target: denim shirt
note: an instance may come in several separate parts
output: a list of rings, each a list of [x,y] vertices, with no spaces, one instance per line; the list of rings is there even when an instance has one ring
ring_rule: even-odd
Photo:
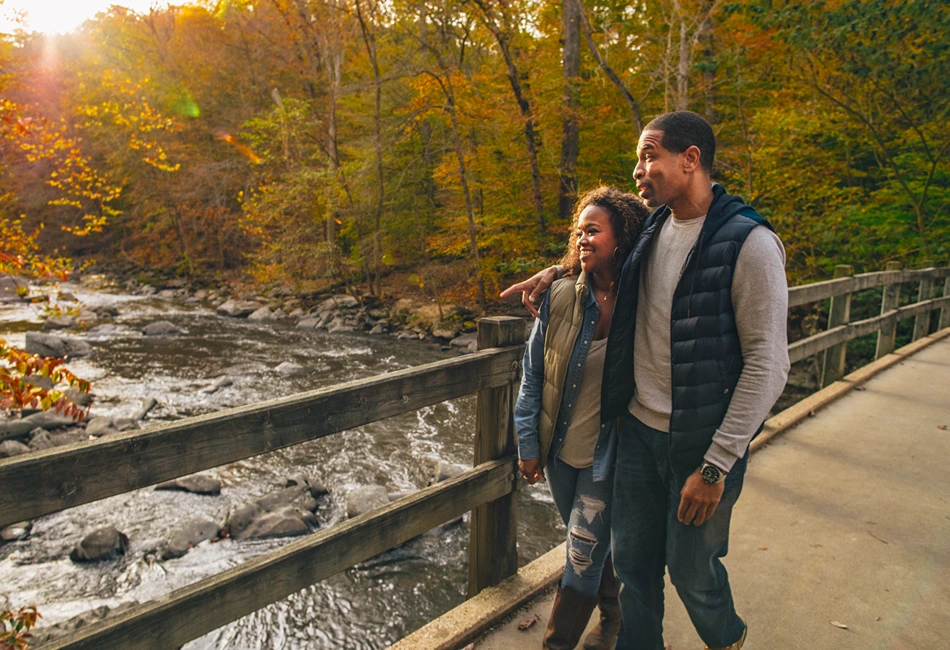
[[[540,459],[539,423],[544,379],[544,354],[546,331],[550,316],[549,292],[544,298],[525,350],[523,362],[523,376],[514,412],[514,423],[519,445],[519,457],[524,460]],[[550,450],[549,458],[555,458],[563,445],[568,429],[579,389],[582,373],[600,314],[600,307],[592,291],[588,291],[584,309],[584,323],[574,345],[568,368]],[[616,427],[614,422],[601,424],[601,431],[594,451],[593,474],[595,481],[605,480],[611,473],[616,453]]]

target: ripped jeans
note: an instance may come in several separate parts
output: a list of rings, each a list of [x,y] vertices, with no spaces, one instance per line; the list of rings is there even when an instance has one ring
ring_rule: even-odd
[[[568,529],[567,544],[567,562],[561,585],[571,587],[589,596],[597,597],[603,567],[610,550],[610,506],[613,487],[613,471],[604,481],[593,481],[593,467],[578,469],[553,456],[548,462],[545,469],[549,485],[558,511]]]

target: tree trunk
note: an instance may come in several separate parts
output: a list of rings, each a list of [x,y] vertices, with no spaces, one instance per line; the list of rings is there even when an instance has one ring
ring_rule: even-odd
[[[363,14],[360,0],[356,0],[356,7],[365,46],[372,66],[374,78],[374,142],[377,184],[377,191],[373,222],[373,278],[370,282],[371,292],[375,291],[376,295],[382,296],[380,272],[381,255],[380,246],[381,217],[385,198],[385,193],[381,135],[381,76],[379,68],[375,36],[375,31],[371,31]],[[370,9],[370,15],[375,17],[375,6]]]
[[[562,144],[559,168],[560,177],[558,214],[561,220],[567,220],[571,216],[577,193],[576,165],[579,152],[579,126],[577,117],[579,110],[580,42],[580,19],[577,2],[573,0],[562,0],[562,53],[564,82],[563,99]]]
[[[495,37],[506,63],[509,81],[524,123],[524,133],[530,162],[532,177],[532,193],[537,226],[539,235],[543,235],[545,228],[540,170],[538,160],[535,126],[535,119],[530,103],[525,94],[521,84],[521,78],[509,45],[510,31],[503,30],[494,18],[484,0],[475,0],[484,15],[486,25]]]
[[[476,275],[479,303],[483,313],[487,306],[487,298],[482,273],[480,255],[478,248],[476,225],[472,198],[469,186],[467,169],[464,158],[464,150],[462,140],[460,135],[451,81],[447,78],[444,88],[447,96],[447,107],[451,122],[453,142],[459,168],[460,181],[462,186],[466,210],[470,240],[470,249]]]
[[[711,0],[705,0],[704,5],[706,16],[701,25],[700,41],[702,45],[703,67],[703,92],[705,117],[710,124],[716,124],[719,120],[718,112],[716,108],[716,94],[715,83],[717,67],[714,33],[714,23],[711,10]]]

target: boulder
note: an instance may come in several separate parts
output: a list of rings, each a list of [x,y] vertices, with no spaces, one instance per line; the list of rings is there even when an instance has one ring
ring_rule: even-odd
[[[48,431],[42,428],[37,428],[29,432],[29,448],[34,451],[40,451],[51,448],[55,446]]]
[[[35,354],[45,357],[79,357],[88,355],[92,353],[91,345],[82,340],[54,335],[35,332],[27,332],[25,336],[25,348],[28,353]]]
[[[233,380],[229,377],[223,376],[218,378],[210,385],[201,390],[202,393],[207,394],[211,394],[216,392],[222,388],[233,385]]]
[[[306,486],[309,488],[312,497],[316,499],[329,494],[329,491],[323,483],[317,479],[309,477],[303,474],[296,474],[287,478],[283,487]]]
[[[262,305],[256,301],[246,300],[229,300],[217,307],[216,311],[220,315],[235,317],[247,317],[251,314],[260,309]]]
[[[167,299],[171,299],[175,298],[179,296],[179,291],[174,289],[164,289],[157,292],[156,296],[160,298]]]
[[[378,323],[368,332],[372,335],[378,335],[382,334],[386,332],[386,328],[381,324]]]
[[[388,492],[385,487],[377,485],[358,487],[347,494],[347,516],[351,518],[364,514],[389,503],[390,501]]]
[[[8,458],[27,453],[31,451],[30,447],[20,442],[13,440],[6,440],[0,443],[0,458]]]
[[[139,295],[150,296],[156,294],[157,290],[154,286],[147,284],[142,284],[134,293]]]
[[[142,329],[142,333],[146,336],[170,336],[180,334],[183,332],[175,325],[168,321],[161,320],[150,323]]]
[[[74,388],[70,388],[63,391],[64,396],[77,405],[84,408],[90,405],[94,399],[94,395],[88,392],[84,392]]]
[[[432,335],[437,338],[444,339],[454,339],[458,333],[458,329],[456,327],[442,326],[432,328]]]
[[[89,327],[95,325],[100,317],[93,311],[84,309],[80,311],[76,318],[77,325],[84,327]]]
[[[87,422],[85,431],[88,436],[100,437],[121,432],[141,428],[136,420],[129,418],[115,418],[100,416],[92,418]]]
[[[398,333],[397,338],[399,340],[418,340],[419,336],[417,333],[406,331],[402,331]]]
[[[72,292],[68,291],[59,291],[57,294],[57,300],[61,301],[70,302],[76,302],[77,300],[76,296]]]
[[[302,366],[292,362],[285,361],[279,364],[274,370],[278,372],[284,374],[292,374],[300,372],[306,369]]]
[[[301,534],[306,533],[318,523],[314,514],[317,504],[315,491],[325,488],[319,485],[314,485],[305,477],[300,476],[289,479],[284,487],[259,499],[254,502],[237,507],[229,515],[227,525],[230,536],[237,541],[247,539]]]
[[[9,275],[4,274],[0,276],[0,303],[11,302],[20,302],[24,299],[17,291],[25,291],[29,288],[26,280]]]
[[[204,474],[195,474],[189,476],[183,477],[170,481],[158,484],[155,488],[157,490],[170,490],[183,491],[203,495],[216,495],[220,494],[221,486],[221,481],[214,477]]]
[[[52,429],[67,426],[72,426],[76,424],[72,418],[56,414],[55,411],[45,411],[17,419],[0,420],[0,439],[24,437],[31,431],[39,427],[46,429]]]
[[[166,560],[184,556],[191,548],[204,541],[218,538],[221,533],[221,526],[212,521],[203,519],[192,519],[186,523],[170,537],[161,554],[161,558]]]
[[[208,298],[209,292],[205,289],[199,289],[193,294],[192,298],[196,300],[200,301],[204,300]]]
[[[430,303],[410,310],[410,320],[422,323],[429,328],[435,327],[444,319],[455,313],[455,306],[448,304],[440,306],[438,303]]]
[[[296,325],[296,329],[316,329],[319,325],[322,319],[317,317],[311,317],[313,316],[300,319]]]
[[[448,463],[443,461],[435,461],[432,473],[427,484],[430,486],[442,481],[455,477],[469,469],[461,465]]]
[[[31,532],[32,527],[32,523],[27,521],[12,524],[0,529],[0,541],[4,542],[8,542],[24,540],[28,538]]]
[[[148,414],[152,410],[158,405],[157,399],[149,397],[143,400],[142,404],[138,410],[131,416],[131,420],[139,421],[143,420]]]
[[[95,308],[94,309],[94,313],[100,318],[113,318],[119,316],[119,310],[112,306],[100,306]]]
[[[82,428],[78,428],[68,430],[64,432],[52,432],[49,434],[49,438],[53,446],[55,447],[87,441],[89,437]]]
[[[271,309],[265,306],[256,310],[247,316],[248,320],[253,321],[271,320],[276,319],[275,313],[271,311]]]
[[[355,327],[341,316],[337,316],[328,327],[328,333],[333,333],[350,332],[354,331]]]
[[[450,345],[457,348],[467,348],[473,345],[477,345],[477,333],[473,332],[469,333],[463,334],[451,340]]]
[[[293,318],[300,318],[304,316],[306,312],[300,307],[295,307],[288,315],[288,317]]]
[[[94,562],[109,559],[118,554],[123,556],[129,547],[129,541],[127,536],[112,527],[103,527],[87,535],[72,551],[69,557],[74,562]]]
[[[73,328],[76,324],[76,318],[68,315],[64,315],[62,316],[53,316],[48,318],[43,324],[42,329],[45,331],[55,330]]]
[[[343,309],[353,309],[360,306],[359,301],[354,297],[347,294],[339,294],[326,299],[319,304],[314,312],[319,313]]]

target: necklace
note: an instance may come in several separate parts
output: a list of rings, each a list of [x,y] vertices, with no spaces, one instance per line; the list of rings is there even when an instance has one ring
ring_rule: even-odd
[[[612,281],[609,286],[607,290],[603,292],[603,301],[606,302],[611,295],[615,293],[615,289],[614,289],[616,282]]]

